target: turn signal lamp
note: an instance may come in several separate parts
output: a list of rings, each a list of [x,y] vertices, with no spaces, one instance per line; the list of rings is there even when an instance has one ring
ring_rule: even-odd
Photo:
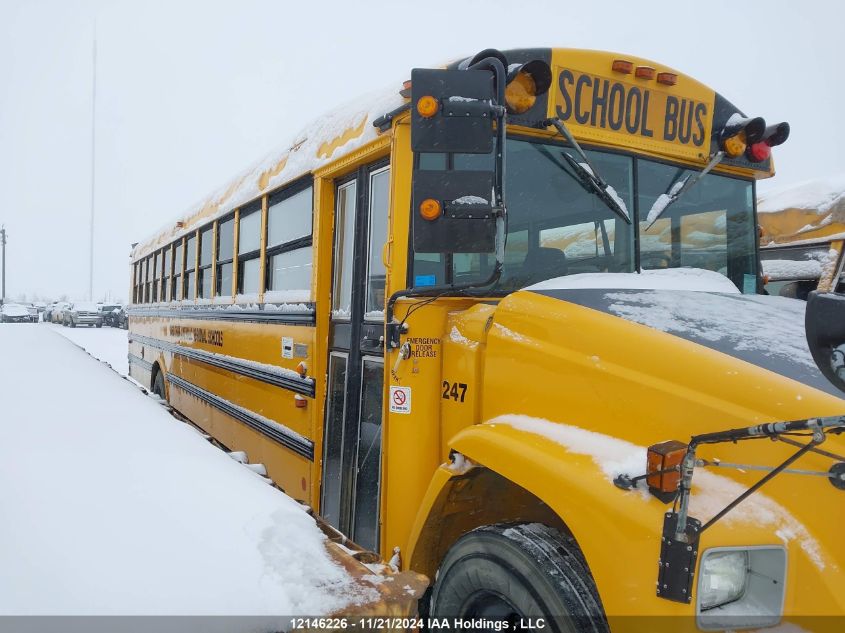
[[[442,207],[439,201],[431,198],[426,198],[420,204],[419,211],[422,218],[429,221],[433,221],[439,218],[442,214]]]
[[[541,96],[547,92],[551,84],[551,70],[547,63],[540,60],[534,60],[520,66],[516,64],[508,74],[505,92],[505,100],[508,113],[521,114],[529,110],[536,102],[537,97]]]
[[[416,107],[419,114],[425,118],[430,118],[436,115],[439,109],[439,103],[433,96],[425,95],[418,100]]]
[[[650,446],[647,451],[647,483],[650,489],[656,496],[672,494],[677,492],[680,480],[680,466],[687,452],[687,445],[679,441],[671,440]]]

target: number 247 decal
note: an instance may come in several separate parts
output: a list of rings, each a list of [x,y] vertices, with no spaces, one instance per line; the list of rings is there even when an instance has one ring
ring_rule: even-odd
[[[452,383],[444,380],[442,384],[443,388],[443,393],[442,395],[443,399],[453,399],[454,401],[463,403],[465,398],[466,392],[468,387],[466,383]]]

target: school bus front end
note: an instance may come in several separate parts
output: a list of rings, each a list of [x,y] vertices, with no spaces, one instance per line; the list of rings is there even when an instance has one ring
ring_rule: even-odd
[[[791,625],[806,630],[834,630],[845,612],[843,476],[843,394],[819,372],[806,340],[803,303],[761,295],[753,180],[773,174],[770,148],[784,142],[789,127],[745,116],[720,95],[680,73],[641,59],[587,51],[489,51],[442,71],[414,71],[408,115],[392,120],[394,176],[388,274],[385,373],[385,424],[382,499],[383,551],[400,546],[403,565],[432,577],[430,614],[529,623],[543,618],[551,630],[716,630]],[[522,74],[529,75],[508,102],[505,89]]]

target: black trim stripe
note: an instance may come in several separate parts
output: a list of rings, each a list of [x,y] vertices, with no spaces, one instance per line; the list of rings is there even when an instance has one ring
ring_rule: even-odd
[[[129,334],[129,341],[141,343],[152,347],[229,371],[250,378],[310,397],[315,397],[314,379],[295,377],[283,374],[280,367],[278,372],[256,366],[234,357],[216,354],[136,334]]]
[[[130,364],[135,364],[148,371],[152,371],[153,365],[149,362],[133,354],[129,353],[128,355],[128,360]]]
[[[193,384],[169,372],[166,379],[172,384],[209,405],[234,418],[312,462],[314,458],[314,446],[313,442],[302,437],[287,427],[275,421],[271,421],[232,403]]]
[[[182,308],[147,308],[135,307],[127,309],[127,315],[131,317],[150,317],[207,320],[267,323],[308,326],[314,326],[317,322],[313,303],[306,303],[310,311],[296,312],[278,312],[271,310],[257,310],[253,309],[235,310],[199,308],[190,307]]]

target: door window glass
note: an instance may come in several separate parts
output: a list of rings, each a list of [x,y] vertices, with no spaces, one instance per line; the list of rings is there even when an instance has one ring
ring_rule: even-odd
[[[327,406],[326,420],[323,441],[324,445],[321,514],[332,526],[339,527],[340,517],[341,469],[344,409],[345,400],[347,360],[345,356],[332,354],[329,360]]]
[[[379,508],[382,419],[383,364],[380,360],[364,359],[362,365],[361,407],[359,421],[359,441],[357,453],[356,483],[353,540],[365,548],[374,551],[378,551],[379,541]]]
[[[338,188],[337,204],[335,228],[335,250],[332,313],[334,317],[347,318],[351,317],[352,275],[354,246],[356,191],[356,183],[353,181]]]
[[[369,204],[369,244],[368,271],[366,283],[365,318],[383,319],[383,312],[385,304],[385,278],[386,272],[382,256],[384,244],[387,238],[388,208],[389,180],[389,169],[386,168],[370,175]]]

